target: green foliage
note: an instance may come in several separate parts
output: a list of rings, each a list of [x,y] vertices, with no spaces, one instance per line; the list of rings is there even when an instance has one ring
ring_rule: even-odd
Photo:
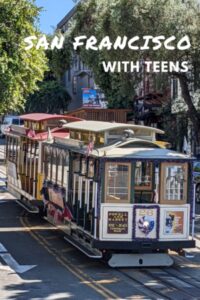
[[[144,42],[142,37],[146,35],[158,36],[163,35],[167,38],[175,34],[177,41],[185,35],[189,36],[192,43],[191,49],[183,51],[177,50],[172,51],[166,50],[163,46],[159,51],[147,50],[134,51],[127,48],[122,50],[113,50],[89,51],[82,47],[80,49],[80,54],[83,60],[92,70],[95,76],[95,81],[104,91],[110,102],[110,106],[114,105],[123,107],[128,105],[133,98],[135,92],[135,88],[141,79],[139,74],[115,73],[104,73],[102,66],[102,61],[136,61],[147,58],[153,61],[190,61],[192,68],[190,74],[193,73],[193,78],[196,89],[199,83],[200,57],[200,44],[199,40],[200,32],[200,11],[197,0],[187,0],[183,2],[182,0],[88,0],[80,3],[76,12],[73,34],[74,36],[85,35],[89,37],[93,35],[100,41],[106,36],[109,36],[113,42],[119,36],[126,36],[129,38],[139,35],[142,46]],[[189,104],[192,99],[184,98]],[[181,74],[173,74],[181,79]],[[188,86],[190,79],[187,78]]]
[[[27,113],[31,112],[48,113],[62,113],[67,110],[67,107],[70,100],[70,97],[64,87],[57,82],[58,81],[45,81],[39,84],[39,90],[29,96],[26,103],[26,111]]]
[[[64,45],[62,49],[58,49],[56,48],[53,50],[47,50],[46,53],[48,60],[49,65],[49,69],[50,71],[57,80],[60,81],[67,69],[69,69],[71,63],[72,49],[72,45],[70,36],[70,32],[69,31],[65,33],[65,40]],[[57,30],[53,36],[49,36],[49,40],[52,40],[54,36],[58,36],[58,37],[62,34],[58,31]]]
[[[110,51],[104,50],[96,52],[97,51],[88,51],[82,48],[81,47],[80,54],[82,59],[93,72],[95,77],[95,80],[98,85],[104,92],[106,96],[109,100],[108,104],[110,108],[125,108],[130,107],[132,101],[135,94],[135,87],[137,83],[137,77],[135,73],[135,78],[132,74],[120,73],[105,73],[102,66],[101,62],[104,61],[124,60],[126,56],[122,51]],[[113,37],[118,35],[118,30],[122,26],[114,20],[116,16],[113,13],[113,1],[102,1],[88,0],[79,5],[75,19],[73,34],[75,36],[82,34],[88,36],[94,35],[99,40],[108,35]]]
[[[39,11],[32,0],[0,0],[0,113],[10,112],[12,111],[16,112],[21,110],[24,106],[26,97],[32,92],[37,89],[37,82],[42,80],[44,72],[47,70],[46,59],[44,51],[33,48],[29,51],[25,51],[24,38],[33,35],[38,35],[39,32],[36,30],[35,25]]]

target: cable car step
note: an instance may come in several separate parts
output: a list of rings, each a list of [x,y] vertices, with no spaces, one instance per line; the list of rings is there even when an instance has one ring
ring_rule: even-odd
[[[155,267],[164,266],[168,267],[172,265],[173,264],[173,260],[168,254],[160,253],[151,253],[149,254],[113,254],[109,261],[108,262],[109,266],[114,268],[121,267]]]
[[[22,200],[15,200],[15,202],[21,206],[23,208],[30,213],[34,214],[38,214],[39,212],[39,208],[31,205],[32,204],[27,203],[27,201],[20,199]]]
[[[99,259],[103,258],[102,257],[102,253],[99,251],[95,249],[90,248],[86,246],[86,243],[82,242],[82,240],[79,241],[74,239],[73,238],[69,236],[65,236],[64,239],[79,250],[83,253],[90,258]]]

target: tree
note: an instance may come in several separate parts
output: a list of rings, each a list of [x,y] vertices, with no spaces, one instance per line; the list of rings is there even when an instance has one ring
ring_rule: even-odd
[[[39,89],[28,97],[25,109],[27,113],[31,112],[50,113],[62,113],[67,110],[67,107],[70,100],[70,97],[65,88],[56,81],[50,80],[52,81],[45,81],[39,84]]]
[[[86,65],[94,72],[95,80],[98,85],[104,92],[109,100],[109,108],[126,108],[132,105],[133,98],[135,94],[135,88],[137,84],[137,74],[120,73],[105,73],[102,66],[101,62],[111,60],[109,61],[120,60],[116,58],[124,59],[123,52],[106,51],[88,51],[82,48],[78,52]],[[115,1],[102,1],[88,0],[90,1],[80,2],[76,13],[72,31],[72,37],[82,34],[88,36],[94,35],[99,40],[108,35],[112,37],[116,35],[117,28],[113,22],[115,17],[112,15],[111,10],[112,6]]]
[[[123,50],[102,50],[97,52],[92,50],[87,50],[83,47],[79,47],[79,53],[86,64],[91,68],[94,73],[97,84],[103,89],[112,103],[119,98],[129,102],[133,97],[135,88],[140,80],[139,74],[125,73],[105,73],[102,68],[102,61],[136,61],[149,58],[148,59],[152,61],[189,61],[191,66],[189,73],[174,72],[169,74],[177,77],[180,82],[183,98],[188,108],[188,115],[192,122],[196,135],[196,139],[200,141],[200,116],[192,101],[192,95],[190,91],[192,81],[196,90],[200,84],[199,76],[200,66],[200,8],[197,0],[93,0],[88,0],[80,3],[78,7],[74,22],[74,36],[78,35],[95,36],[98,41],[108,35],[113,42],[119,36],[126,36],[131,39],[134,36],[140,36],[141,46],[143,42],[143,36],[147,35],[158,36],[163,35],[166,37],[176,36],[178,42],[183,36],[188,35],[192,44],[192,48],[182,51],[177,49],[173,51],[168,50],[163,47],[156,51],[151,50],[153,49],[133,51],[127,47]]]
[[[44,72],[47,70],[47,62],[45,54],[43,50],[36,50],[34,46],[29,52],[25,50],[24,38],[33,35],[38,36],[39,32],[35,26],[39,10],[34,4],[34,0],[0,0],[0,113],[4,113],[13,111],[16,112],[23,109],[27,96],[32,92],[37,89],[37,82],[42,80]]]
[[[64,38],[65,38],[63,47],[60,49],[55,48],[54,50],[48,50],[46,51],[46,55],[48,59],[49,70],[49,74],[51,73],[55,79],[56,78],[60,82],[62,78],[67,69],[69,69],[69,68],[71,64],[72,55],[72,51],[73,49],[69,32],[64,33]],[[56,30],[53,36],[49,36],[49,40],[52,40],[55,36],[59,37],[61,36],[61,32]]]

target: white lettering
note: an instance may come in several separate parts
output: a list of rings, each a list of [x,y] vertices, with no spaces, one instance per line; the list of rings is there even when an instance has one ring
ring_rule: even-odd
[[[60,37],[60,38],[56,36],[54,37],[51,43],[51,49],[53,50],[55,48],[59,49],[63,48],[64,41],[65,39],[63,35]]]
[[[175,40],[177,39],[175,38],[177,37],[173,36],[169,38],[164,42],[164,44],[165,48],[169,50],[174,50],[175,48],[175,47],[171,45],[171,46],[168,44]]]
[[[188,72],[189,70],[188,62],[186,61],[185,61],[181,63],[182,68],[179,70],[182,72]]]
[[[127,36],[124,36],[122,40],[122,37],[118,36],[114,44],[113,48],[116,50],[118,49],[118,48],[122,50],[126,47],[127,41],[128,40]]]
[[[107,73],[109,72],[114,73],[116,68],[117,62],[116,61],[112,62],[110,61],[106,63],[104,60],[102,63],[104,71]]]
[[[139,72],[140,70],[140,61],[135,62],[137,63],[131,62],[131,70],[129,71],[134,72],[134,71]]]
[[[169,65],[169,72],[179,72],[180,71],[179,62],[170,62]]]
[[[131,38],[128,43],[128,45],[129,49],[133,50],[137,50],[140,48],[137,46],[133,46],[133,42],[134,43],[139,40],[139,36],[134,36],[136,37]]]
[[[73,46],[74,50],[77,50],[77,48],[84,45],[84,43],[80,40],[84,40],[87,39],[87,36],[83,35],[83,36],[76,37],[74,38],[75,42],[73,42]]]
[[[49,46],[49,44],[45,35],[43,35],[39,40],[36,46],[36,48],[37,50],[41,48],[45,48],[43,49],[47,50]]]
[[[162,36],[154,37],[152,40],[154,44],[158,44],[152,48],[154,49],[152,50],[157,50],[161,48],[162,45],[161,40],[165,40],[165,36],[161,35]]]
[[[106,48],[107,50],[111,50],[112,46],[112,44],[110,40],[109,36],[107,36],[103,38],[99,46],[99,50],[103,50],[101,49]]]
[[[124,71],[125,72],[127,73],[128,71],[128,67],[130,64],[130,62],[128,61],[124,61],[120,62],[122,63]]]
[[[149,50],[149,41],[154,37],[150,35],[145,35],[147,36],[143,36],[143,38],[145,41],[144,45],[139,49],[143,50]]]
[[[28,44],[29,45],[25,47],[25,50],[30,50],[34,45],[32,41],[33,40],[37,40],[37,37],[35,36],[28,36],[30,37],[26,37],[24,40],[24,42]]]
[[[144,63],[146,66],[146,72],[151,72],[152,61],[145,61]]]
[[[185,36],[178,42],[177,47],[179,50],[186,50],[190,48],[191,46],[190,40],[188,36]]]
[[[97,51],[98,49],[99,48],[95,46],[93,46],[97,44],[97,40],[95,36],[92,36],[87,40],[86,45],[86,50],[92,50]]]

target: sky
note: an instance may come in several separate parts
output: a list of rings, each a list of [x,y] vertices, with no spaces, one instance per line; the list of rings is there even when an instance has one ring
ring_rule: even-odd
[[[43,10],[40,15],[40,29],[43,33],[47,34],[49,33],[53,33],[53,32],[57,25],[66,14],[72,9],[75,4],[76,3],[72,0],[36,0],[36,5],[39,7],[43,7]]]

